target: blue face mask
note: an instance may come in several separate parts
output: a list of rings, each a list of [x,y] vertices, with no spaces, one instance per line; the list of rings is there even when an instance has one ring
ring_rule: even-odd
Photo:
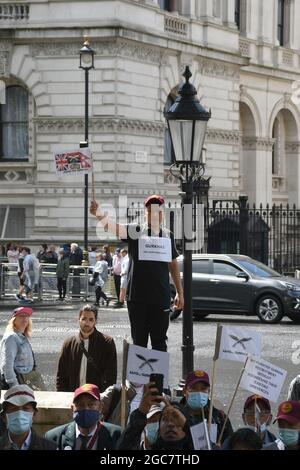
[[[159,428],[159,422],[155,422],[153,423],[148,423],[145,428],[145,434],[148,440],[151,445],[156,441]]]
[[[279,436],[283,443],[288,447],[294,447],[297,445],[299,438],[299,431],[297,430],[291,429],[279,428]]]
[[[6,414],[7,422],[7,427],[10,433],[17,435],[20,435],[30,430],[30,429],[32,425],[33,413],[20,410],[15,412]]]
[[[187,401],[188,406],[193,410],[196,410],[200,408],[204,408],[207,404],[208,400],[208,394],[204,392],[189,392],[189,393]]]
[[[99,410],[93,410],[85,409],[83,410],[79,410],[74,412],[73,414],[73,418],[77,425],[83,428],[87,428],[87,429],[92,427],[98,422],[100,418],[100,414]]]

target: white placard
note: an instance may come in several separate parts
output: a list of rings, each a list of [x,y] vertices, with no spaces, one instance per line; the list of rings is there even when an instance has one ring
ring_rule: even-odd
[[[241,388],[249,391],[255,394],[260,395],[275,403],[277,402],[283,385],[284,383],[287,371],[276,366],[260,358],[253,358],[249,358],[240,384]]]
[[[170,262],[172,261],[171,240],[170,238],[160,237],[146,237],[144,236],[139,238],[139,243],[138,241],[139,248],[138,259],[142,261],[151,261]]]
[[[207,441],[205,433],[205,426],[203,422],[200,423],[191,427],[190,429],[193,441],[194,449],[197,450],[201,450],[208,449]],[[211,424],[210,437],[210,439],[212,443],[216,443],[217,439],[217,424]]]
[[[251,329],[237,327],[221,326],[220,331],[221,336],[219,346],[218,345],[218,338],[216,341],[216,345],[215,358],[218,359],[230,360],[234,361],[245,362],[248,355],[255,356],[260,356],[262,348],[262,334],[254,331]]]
[[[126,378],[133,383],[144,384],[149,383],[150,373],[159,373],[164,375],[164,388],[169,387],[169,353],[149,349],[134,345],[129,345],[127,364]]]
[[[56,172],[58,176],[73,176],[85,174],[92,172],[93,168],[91,154],[89,148],[76,148],[78,149],[66,150],[56,150],[54,153],[54,160],[55,164]]]

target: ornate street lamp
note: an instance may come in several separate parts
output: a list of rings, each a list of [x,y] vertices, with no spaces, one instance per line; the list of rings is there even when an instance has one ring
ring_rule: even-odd
[[[192,75],[188,66],[187,66],[184,73],[185,81],[179,89],[179,96],[169,110],[165,115],[169,129],[173,150],[174,161],[169,171],[175,176],[180,179],[181,183],[183,208],[182,214],[183,236],[182,244],[184,257],[183,268],[184,297],[182,355],[183,353],[182,370],[182,376],[184,380],[188,373],[194,370],[193,357],[194,348],[193,339],[192,285],[192,254],[191,243],[194,237],[192,227],[193,227],[192,210],[194,188],[192,183],[203,176],[205,171],[205,162],[202,158],[202,152],[208,121],[212,114],[204,108],[200,103],[197,97],[197,92],[195,88],[189,81]],[[173,172],[176,167],[179,172]]]
[[[79,51],[80,59],[80,63],[79,67],[85,71],[85,134],[84,141],[79,143],[81,148],[89,146],[89,84],[89,70],[94,69],[94,57],[95,51],[89,46],[89,41],[86,37],[83,46]],[[88,257],[88,174],[85,174],[84,210],[84,247],[83,260],[82,264],[86,266],[90,265],[89,264]]]

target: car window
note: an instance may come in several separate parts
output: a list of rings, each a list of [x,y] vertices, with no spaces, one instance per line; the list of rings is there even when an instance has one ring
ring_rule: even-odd
[[[239,263],[248,271],[253,275],[255,276],[262,277],[278,277],[282,276],[279,273],[272,269],[262,263],[255,260],[239,260]]]
[[[241,270],[237,267],[229,263],[222,261],[214,260],[213,263],[213,270],[214,274],[219,275],[236,276]]]
[[[193,272],[195,273],[199,273],[208,274],[211,272],[210,269],[210,260],[208,259],[202,259],[198,260],[193,260]]]

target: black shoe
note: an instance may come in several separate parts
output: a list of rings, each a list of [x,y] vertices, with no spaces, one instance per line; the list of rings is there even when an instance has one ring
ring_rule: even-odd
[[[107,299],[106,302],[106,306],[110,306],[109,305],[111,299]]]
[[[124,306],[124,302],[119,302],[117,303],[112,307],[116,309],[117,308],[122,308]]]
[[[96,302],[92,305],[99,307],[99,305],[100,307],[99,302]]]

